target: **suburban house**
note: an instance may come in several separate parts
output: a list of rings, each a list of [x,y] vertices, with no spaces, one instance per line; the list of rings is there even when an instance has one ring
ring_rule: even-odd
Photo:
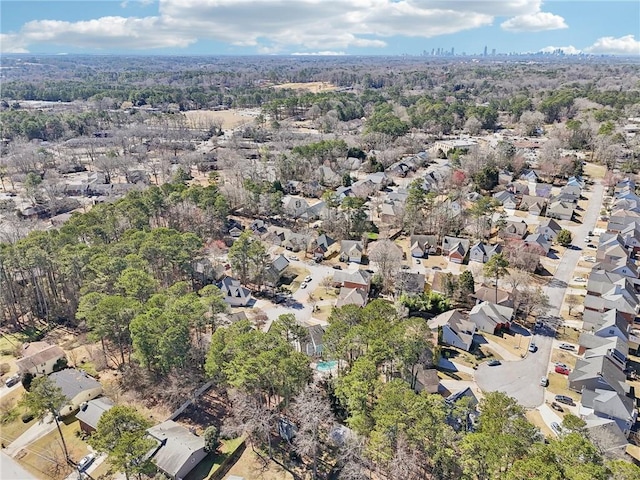
[[[442,255],[447,256],[451,262],[460,264],[464,262],[470,247],[470,240],[455,237],[445,236],[442,243]]]
[[[582,392],[580,411],[581,418],[592,416],[614,420],[625,436],[628,437],[632,427],[635,423],[637,419],[637,411],[635,407],[634,399],[618,394],[614,391],[602,389],[589,390],[585,388]]]
[[[502,252],[502,245],[498,244],[490,245],[492,244],[486,244],[482,242],[478,242],[470,247],[469,256],[469,262],[474,261],[480,263],[485,263],[493,256],[497,254]]]
[[[183,426],[171,420],[166,421],[147,430],[149,435],[159,443],[150,453],[151,460],[163,473],[173,480],[181,480],[203,460],[206,456],[204,437],[196,435]]]
[[[499,233],[499,237],[506,239],[524,239],[528,232],[528,225],[523,221],[518,222],[514,221],[507,221],[503,228],[500,229]]]
[[[403,294],[403,293],[411,295],[421,294],[425,292],[426,282],[425,275],[422,274],[404,271],[397,272],[395,283],[397,294]]]
[[[624,275],[610,273],[604,270],[592,270],[588,278],[587,287],[587,294],[596,296],[600,296],[611,289],[616,284],[624,286],[629,281]]]
[[[373,274],[366,270],[360,269],[352,272],[340,270],[336,270],[333,275],[332,283],[334,287],[355,288],[369,292],[369,290]]]
[[[278,285],[279,282],[282,275],[289,265],[290,263],[288,259],[283,255],[281,254],[276,257],[266,269],[266,273],[267,283],[274,287]]]
[[[476,325],[470,321],[462,314],[457,310],[450,310],[435,317],[427,322],[430,329],[440,331],[439,339],[444,345],[449,345],[469,352],[473,342],[473,337],[476,330]]]
[[[629,351],[629,347],[627,341],[616,336],[608,337],[603,337],[582,331],[578,340],[579,347],[578,354],[584,356],[584,358],[590,358],[596,356],[610,355],[615,361],[621,365],[625,365]]]
[[[320,325],[312,325],[300,322],[307,332],[305,337],[295,341],[295,346],[298,351],[312,357],[318,357],[322,355],[323,349],[323,345],[324,327]]]
[[[524,240],[525,245],[531,245],[540,250],[544,252],[545,256],[549,253],[551,246],[547,239],[543,235],[539,234],[529,234]]]
[[[638,307],[639,303],[637,295],[631,283],[627,281],[623,283],[619,282],[610,286],[609,290],[606,290],[599,296],[592,295],[587,293],[584,300],[584,306],[585,310],[592,310],[598,312],[605,312],[609,310],[616,309],[627,321],[629,324],[633,324],[638,313]]]
[[[103,414],[114,406],[114,404],[108,397],[99,397],[81,404],[79,410],[76,415],[77,420],[78,419],[81,431],[87,434],[93,433],[97,428],[98,423]]]
[[[60,416],[66,416],[79,409],[82,404],[98,397],[103,392],[102,385],[96,380],[83,371],[70,368],[53,373],[49,376],[50,380],[58,387],[62,390],[62,392],[68,400],[67,404],[61,408],[59,412]]]
[[[340,256],[340,261],[347,262],[362,263],[362,258],[364,251],[364,244],[360,241],[344,240],[341,241]]]
[[[583,330],[596,336],[605,338],[614,336],[628,342],[630,326],[622,314],[615,309],[613,309],[603,313],[590,311],[585,312],[586,314],[583,319]]]
[[[556,200],[551,203],[547,209],[546,216],[550,218],[561,220],[569,221],[573,218],[574,210],[574,206],[569,203],[564,201]]]
[[[506,190],[514,194],[518,197],[522,197],[524,195],[529,195],[529,188],[528,184],[523,182],[516,181],[511,183],[506,186]]]
[[[61,360],[66,359],[64,351],[59,346],[50,344],[46,342],[33,342],[24,344],[22,348],[22,357],[16,361],[19,374],[29,373],[33,375],[47,375],[53,372],[55,365]]]
[[[313,256],[316,261],[320,261],[324,259],[329,249],[335,242],[332,238],[325,234],[320,234],[312,243]]]
[[[282,198],[284,212],[289,216],[293,218],[298,218],[302,216],[308,209],[309,205],[305,199],[300,197],[286,196]]]
[[[487,302],[508,307],[513,307],[513,302],[511,294],[507,291],[493,287],[481,286],[477,288],[472,296],[476,299],[476,303]]]
[[[586,423],[585,427],[588,437],[594,444],[598,448],[608,456],[620,458],[626,456],[627,450],[629,443],[626,437],[614,420],[603,418],[593,415],[582,418]]]
[[[518,203],[516,196],[510,192],[505,190],[494,194],[493,197],[506,209],[511,210],[516,210]]]
[[[537,216],[541,214],[544,209],[546,205],[546,201],[544,198],[530,195],[523,195],[519,205],[519,209],[526,211],[531,214]]]
[[[346,305],[355,305],[360,307],[364,307],[368,300],[368,293],[364,290],[360,288],[355,288],[341,287],[338,297],[336,301],[335,306],[339,308]]]
[[[509,330],[513,314],[513,309],[509,307],[498,305],[488,302],[483,302],[475,305],[469,314],[469,320],[474,323],[479,331],[485,332],[490,334],[494,334],[502,330]]]
[[[431,368],[425,368],[420,363],[416,368],[416,377],[415,390],[417,393],[424,391],[430,394],[434,394],[438,393],[440,382],[437,369]]]
[[[412,235],[410,238],[410,249],[412,257],[418,258],[422,258],[426,255],[432,254],[436,254],[438,244],[436,235]]]
[[[638,279],[639,274],[637,265],[629,258],[621,258],[610,262],[606,261],[598,262],[593,265],[592,270],[601,270],[620,275],[633,279]]]
[[[558,234],[563,228],[553,219],[548,218],[544,218],[539,224],[536,228],[534,233],[539,234],[544,236],[548,242],[554,242]]]
[[[627,259],[630,254],[624,243],[622,237],[618,235],[608,238],[603,234],[595,254],[597,261],[613,262],[622,259]]]
[[[621,395],[626,395],[629,391],[629,386],[626,382],[626,376],[619,364],[609,356],[595,356],[587,359],[581,358],[577,360],[574,370],[569,374],[568,381],[569,388],[575,391],[592,390],[601,389],[614,391]]]
[[[240,281],[227,275],[220,283],[219,287],[224,297],[224,301],[228,304],[233,307],[247,306],[252,299],[251,292],[250,290],[242,286]]]

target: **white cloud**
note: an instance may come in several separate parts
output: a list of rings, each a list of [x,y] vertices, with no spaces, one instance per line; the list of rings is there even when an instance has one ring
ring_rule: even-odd
[[[547,53],[553,53],[560,50],[567,55],[575,55],[583,53],[580,49],[578,49],[572,45],[567,46],[558,47],[554,46],[548,46],[540,50],[540,52]]]
[[[534,32],[550,30],[564,29],[568,27],[563,17],[547,12],[535,12],[537,13],[516,16],[502,23],[501,27],[505,30],[513,32]]]
[[[634,35],[627,35],[622,37],[617,38],[609,36],[597,39],[595,43],[589,47],[584,50],[594,54],[608,54],[631,55],[640,55],[640,40],[635,40]]]
[[[510,20],[534,18],[564,22],[561,17],[540,13],[541,0],[309,0],[159,0],[157,16],[143,17],[104,17],[86,21],[70,22],[43,20],[28,22],[8,44],[14,48],[25,48],[36,43],[71,46],[86,49],[116,48],[123,49],[141,49],[186,47],[200,39],[210,39],[242,46],[254,47],[259,51],[281,52],[296,49],[315,51],[341,51],[348,48],[377,48],[386,46],[385,38],[395,36],[428,38],[491,25],[496,16],[515,16]],[[7,51],[3,41],[2,50]]]
[[[24,38],[19,35],[15,34],[8,34],[0,33],[0,52],[5,53],[14,53],[18,54],[23,53],[28,53],[27,43]]]

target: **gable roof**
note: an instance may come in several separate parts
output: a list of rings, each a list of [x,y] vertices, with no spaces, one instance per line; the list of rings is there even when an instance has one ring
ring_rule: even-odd
[[[352,252],[362,254],[364,247],[362,241],[348,240],[342,240],[341,243],[341,248],[340,252],[345,253],[352,256]]]
[[[111,409],[114,405],[113,401],[106,397],[99,397],[88,402],[80,407],[80,409],[76,415],[76,418],[90,427],[96,429],[101,416],[107,411]]]
[[[271,265],[275,270],[276,272],[280,273],[286,269],[290,263],[289,260],[283,255],[281,254],[273,260]]]
[[[485,301],[474,306],[468,315],[472,321],[474,317],[478,316],[496,325],[501,324],[509,323],[513,316],[513,310],[512,308]]]
[[[162,470],[174,478],[194,452],[203,450],[205,445],[204,441],[204,437],[197,437],[186,428],[170,419],[160,424],[150,428],[146,431],[160,443],[152,455],[154,463]]]
[[[539,224],[537,228],[536,229],[536,233],[539,233],[538,230],[544,228],[548,228],[556,233],[559,233],[562,229],[562,227],[558,224],[556,220],[549,218],[544,218]]]
[[[629,420],[633,417],[633,412],[635,407],[633,399],[626,396],[620,395],[614,391],[600,389],[592,390],[584,389],[582,393],[581,403],[583,407],[593,409],[596,414],[600,414],[609,418],[613,418]]]
[[[424,293],[426,282],[426,278],[424,274],[402,271],[400,271],[396,276],[396,287],[399,291],[403,291],[413,293]]]
[[[341,307],[347,305],[354,305],[362,307],[366,305],[368,297],[367,293],[363,289],[357,288],[353,288],[341,287],[339,295],[335,305],[337,307]]]
[[[629,386],[626,382],[626,376],[622,371],[613,361],[609,356],[598,356],[585,359],[579,358],[574,369],[569,375],[568,379],[570,384],[574,382],[587,381],[596,378],[600,378],[614,390],[621,395],[628,393]]]
[[[22,351],[23,357],[17,360],[16,363],[20,371],[28,371],[30,368],[38,366],[52,360],[56,360],[65,357],[64,351],[58,345],[51,345],[45,342],[32,342],[24,345]]]
[[[73,400],[79,393],[90,390],[101,388],[101,384],[96,380],[85,372],[71,368],[55,372],[48,377],[62,390],[62,392],[69,400]]]

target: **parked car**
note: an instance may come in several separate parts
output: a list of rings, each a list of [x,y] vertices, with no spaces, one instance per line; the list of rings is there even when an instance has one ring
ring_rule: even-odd
[[[308,284],[305,282],[303,282],[300,286],[301,289],[306,289]]]
[[[557,402],[569,405],[574,405],[574,401],[571,397],[564,395],[555,395],[554,400]]]
[[[341,265],[334,265],[333,268],[337,270],[342,270],[342,269]]]
[[[569,368],[566,364],[558,362],[554,364],[556,365],[554,366],[557,366],[565,368]]]
[[[5,384],[7,387],[11,387],[15,385],[20,382],[20,376],[19,374],[15,374],[7,379],[5,382]]]
[[[308,283],[312,281],[312,277],[311,276],[307,276],[304,280],[304,282]]]
[[[564,410],[562,406],[556,402],[555,401],[551,403],[551,408],[559,412],[564,412]]]
[[[594,235],[592,231],[589,231],[588,234],[589,238],[590,237]]]
[[[551,428],[554,433],[558,436],[561,434],[562,429],[560,425],[556,422],[552,422],[550,425]]]
[[[556,366],[555,368],[555,372],[561,374],[565,375],[569,375],[571,370],[565,367]]]
[[[422,264],[421,263],[420,259],[416,259],[416,263],[418,264]]]
[[[534,353],[537,351],[537,345],[535,343],[531,342],[528,349],[529,352]]]
[[[595,244],[591,243],[590,243],[586,245],[588,247],[586,248],[597,249],[597,246]]]
[[[560,349],[571,351],[575,351],[575,346],[565,343],[561,343],[559,346]]]
[[[489,366],[497,366],[501,365],[501,362],[499,360],[495,359],[488,361],[487,364]]]
[[[291,261],[297,261],[298,259],[298,257],[294,255],[288,255],[286,258]]]
[[[594,263],[596,262],[596,258],[592,256],[585,256],[584,259],[587,262]]]
[[[91,453],[84,457],[79,461],[77,465],[78,471],[80,471],[81,472],[85,470],[92,464],[95,459],[95,454]]]
[[[438,266],[434,266],[433,265],[432,270],[441,271],[442,269],[442,268]]]
[[[547,387],[549,383],[548,377],[544,376],[542,376],[540,381],[540,385],[544,387]]]
[[[587,280],[583,277],[574,277],[573,280],[574,282],[579,283],[585,283]]]

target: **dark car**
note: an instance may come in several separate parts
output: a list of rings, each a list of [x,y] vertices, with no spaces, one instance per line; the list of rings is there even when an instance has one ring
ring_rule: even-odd
[[[337,270],[342,270],[342,267],[339,265],[334,265],[333,268]]]
[[[489,366],[497,366],[501,365],[501,362],[499,360],[495,359],[488,361],[487,364]]]
[[[561,403],[569,405],[574,405],[574,401],[572,398],[565,395],[556,395],[554,398],[555,401]]]
[[[11,387],[15,385],[20,382],[20,376],[19,374],[15,374],[7,379],[5,382],[5,384],[7,387]]]
[[[564,410],[562,406],[554,401],[554,402],[551,403],[551,408],[559,412],[564,412]]]

